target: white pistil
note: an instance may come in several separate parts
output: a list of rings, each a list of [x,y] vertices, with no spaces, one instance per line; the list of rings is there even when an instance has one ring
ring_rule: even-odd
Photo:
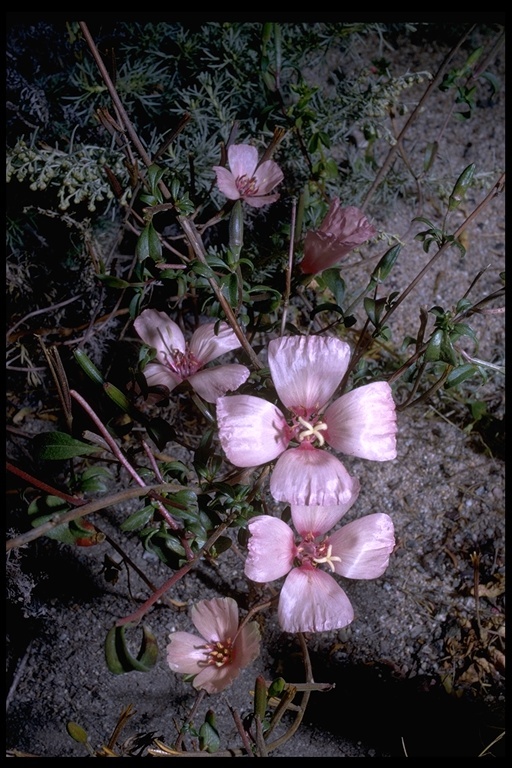
[[[332,556],[332,545],[329,545],[325,556],[320,558],[314,558],[313,561],[318,564],[322,564],[324,563],[328,565],[330,569],[334,572],[335,570],[333,562],[341,562],[341,558],[338,556]]]
[[[298,415],[297,419],[306,429],[299,433],[298,438],[301,443],[306,437],[314,436],[318,441],[320,446],[323,446],[325,443],[325,439],[321,433],[321,431],[327,430],[328,426],[325,422],[320,422],[315,425],[308,422],[304,419]]]

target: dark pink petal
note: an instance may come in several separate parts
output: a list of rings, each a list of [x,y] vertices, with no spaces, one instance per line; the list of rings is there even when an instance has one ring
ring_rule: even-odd
[[[299,567],[294,569],[289,573],[281,590],[278,611],[278,617],[281,628],[287,632],[318,632],[338,629],[346,626],[352,622],[354,616],[351,604],[346,594],[336,581],[326,572],[311,567]]]
[[[350,348],[347,343],[335,337],[323,336],[286,336],[270,341],[268,348],[268,361],[274,385],[281,400],[287,408],[302,416],[306,413],[310,414],[325,405],[335,391],[347,369],[350,356]]]
[[[349,500],[346,504],[342,505],[325,506],[313,505],[291,505],[291,513],[293,524],[298,533],[303,537],[310,533],[315,538],[320,535],[324,534],[335,526],[347,512],[349,508],[353,505],[359,494],[359,487],[357,483]]]
[[[305,274],[317,274],[328,268],[335,266],[352,250],[352,246],[340,241],[334,236],[317,230],[318,231],[307,231],[304,243],[304,256],[300,264],[301,271]]]
[[[213,169],[215,171],[217,180],[217,185],[220,191],[230,200],[236,200],[241,197],[236,184],[236,179],[230,171],[221,166],[214,166]]]
[[[184,336],[179,326],[164,313],[153,309],[146,309],[136,318],[133,325],[135,330],[145,344],[156,349],[157,353],[157,359],[161,362],[165,362],[168,351],[174,349],[184,353],[186,350],[186,344]]]
[[[194,389],[206,402],[215,403],[219,397],[224,396],[226,392],[235,390],[245,382],[251,373],[248,368],[239,364],[227,364],[225,365],[217,366],[204,369],[195,374],[191,375],[188,379]]]
[[[144,370],[144,374],[148,387],[165,386],[170,392],[183,381],[183,378],[173,372],[166,366],[156,362],[154,363],[149,363]]]
[[[234,598],[218,598],[200,601],[193,606],[191,610],[191,619],[194,625],[201,635],[208,641],[222,641],[229,638],[233,640],[238,628],[238,606]]]
[[[173,672],[184,674],[197,674],[202,668],[201,664],[205,662],[207,657],[207,653],[204,639],[188,632],[177,631],[170,634],[170,642],[166,648],[166,656],[168,664]]]
[[[360,579],[374,579],[382,575],[388,566],[390,557],[395,545],[394,528],[391,518],[385,513],[375,513],[360,518],[345,525],[328,537],[328,543],[332,545],[332,554],[341,558],[340,562],[333,561],[335,572],[347,578]]]
[[[236,638],[233,649],[233,658],[232,663],[240,669],[244,668],[254,661],[258,656],[260,652],[260,645],[261,637],[259,628],[257,622],[251,621],[242,628]]]
[[[335,449],[346,454],[374,461],[388,461],[396,458],[396,410],[391,388],[387,382],[373,382],[357,388],[334,401],[326,410],[323,418],[329,429],[324,433],[326,441]]]
[[[218,333],[215,333],[216,322],[208,322],[198,327],[193,334],[189,346],[190,351],[202,366],[224,354],[233,350],[241,346],[240,342],[231,327],[226,323],[223,322],[219,324]]]
[[[284,175],[277,163],[271,160],[268,160],[261,163],[256,170],[254,174],[257,186],[257,195],[268,195],[276,185],[283,181]]]
[[[312,448],[292,448],[285,451],[279,458],[272,473],[270,480],[270,490],[275,499],[279,501],[284,501],[294,505],[325,505],[329,506],[350,504],[354,496],[359,490],[359,481],[351,477],[341,462],[334,456],[325,450]]]
[[[229,167],[235,179],[245,176],[249,179],[253,177],[258,163],[258,150],[254,146],[246,144],[233,144],[228,149],[228,161]]]
[[[292,567],[296,552],[293,533],[290,527],[280,519],[265,515],[252,518],[249,522],[248,527],[251,535],[248,544],[248,554],[245,565],[245,575],[253,581],[263,583],[274,581],[289,572]]]
[[[282,413],[277,407],[262,398],[246,395],[236,395],[219,398],[217,402],[217,417],[220,442],[230,462],[236,466],[243,467],[258,466],[274,459],[287,447],[290,439],[286,422]]]

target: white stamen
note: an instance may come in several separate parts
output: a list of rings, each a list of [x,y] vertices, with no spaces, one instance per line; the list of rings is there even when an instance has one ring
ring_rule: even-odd
[[[298,415],[297,419],[306,429],[299,433],[298,438],[301,443],[306,437],[314,436],[318,441],[320,446],[323,446],[325,443],[325,438],[320,433],[328,428],[327,424],[323,422],[320,422],[315,425],[308,422],[304,419]]]

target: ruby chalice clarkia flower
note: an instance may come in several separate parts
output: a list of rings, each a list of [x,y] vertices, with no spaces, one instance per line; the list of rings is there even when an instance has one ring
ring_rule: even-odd
[[[310,230],[306,232],[304,243],[304,255],[299,267],[304,274],[317,274],[330,267],[337,265],[351,250],[367,241],[375,235],[376,231],[362,211],[355,206],[341,207],[339,199],[335,198],[331,203],[328,211],[318,230]]]
[[[233,330],[224,322],[219,323],[209,322],[199,326],[194,332],[188,344],[179,326],[163,312],[152,309],[146,309],[134,320],[134,328],[144,343],[156,350],[156,358],[145,366],[144,373],[148,387],[165,386],[169,392],[187,379],[192,387],[206,402],[213,403],[228,391],[235,390],[246,381],[250,374],[248,367],[235,363],[205,367],[210,362],[224,354],[241,346]]]
[[[298,533],[297,537],[290,526],[280,519],[265,515],[252,518],[248,524],[250,535],[245,570],[246,576],[253,581],[266,583],[287,576],[279,594],[278,617],[281,628],[287,632],[318,632],[339,629],[351,623],[354,617],[353,607],[345,592],[335,578],[334,574],[351,579],[376,579],[384,573],[395,545],[394,529],[391,517],[382,513],[371,514],[351,522],[327,536],[326,534],[345,514],[347,507],[292,506],[291,511],[293,524]]]
[[[283,180],[284,175],[276,161],[268,160],[258,163],[258,150],[254,146],[246,144],[236,144],[230,146],[227,150],[229,170],[222,166],[214,166],[219,190],[230,200],[242,200],[252,207],[260,207],[275,202],[279,197],[279,193],[272,193],[273,189]]]
[[[242,670],[256,659],[260,651],[260,632],[257,623],[252,621],[244,625],[239,625],[239,613],[236,601],[229,597],[200,601],[191,608],[191,619],[200,636],[189,632],[177,631],[170,634],[166,652],[167,662],[173,672],[195,676],[192,684],[198,690],[203,689],[211,694],[220,692],[230,685]]]
[[[220,442],[229,461],[237,467],[254,467],[277,460],[270,477],[270,491],[276,500],[301,505],[346,505],[359,489],[359,481],[351,477],[342,462],[329,451],[328,447],[345,454],[380,462],[394,459],[396,455],[396,412],[390,385],[383,381],[363,385],[341,396],[328,405],[348,368],[350,353],[350,346],[339,338],[324,336],[288,336],[270,341],[268,349],[268,362],[275,389],[288,415],[279,407],[265,399],[249,395],[222,396],[217,402],[217,418]]]

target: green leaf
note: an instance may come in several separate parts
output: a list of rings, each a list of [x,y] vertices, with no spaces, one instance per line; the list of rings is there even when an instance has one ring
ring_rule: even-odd
[[[341,276],[339,268],[330,268],[323,271],[317,278],[318,284],[327,287],[332,293],[335,298],[337,304],[341,306],[346,292],[346,284]]]
[[[478,372],[478,369],[473,365],[467,364],[455,367],[447,377],[444,385],[446,389],[451,389],[460,385],[461,383],[470,378]]]
[[[220,748],[220,737],[217,729],[206,720],[201,726],[199,730],[199,742],[200,750],[210,753],[215,753]]]
[[[84,728],[72,721],[69,721],[66,725],[66,730],[73,740],[84,745],[88,743],[88,735]]]
[[[103,449],[98,446],[92,446],[76,439],[72,438],[69,434],[56,431],[37,435],[34,440],[38,457],[43,460],[67,460],[78,456],[91,455],[99,452]]]
[[[158,657],[158,648],[155,636],[145,624],[142,628],[143,636],[137,657],[133,656],[127,646],[125,633],[128,625],[112,627],[107,635],[104,648],[105,658],[109,671],[117,675],[132,671],[148,672],[155,664]]]
[[[402,247],[400,243],[391,247],[383,256],[379,261],[372,273],[370,280],[373,282],[380,282],[384,281],[391,271],[395,264]]]

